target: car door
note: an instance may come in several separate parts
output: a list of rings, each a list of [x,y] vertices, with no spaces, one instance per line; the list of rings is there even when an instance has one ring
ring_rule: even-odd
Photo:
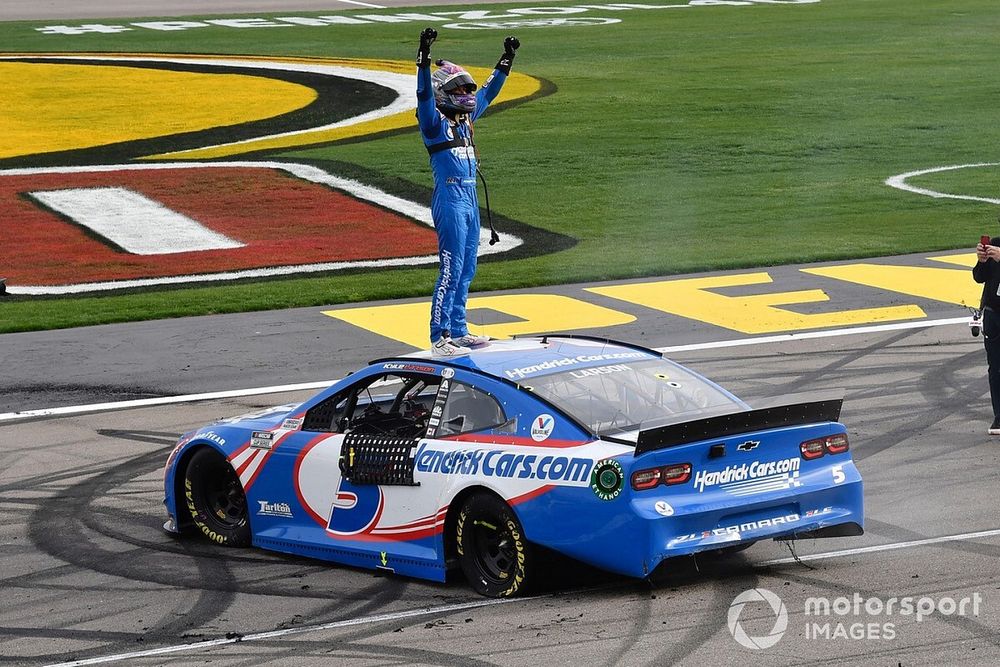
[[[383,561],[402,554],[412,558],[439,558],[433,538],[437,521],[437,497],[420,486],[413,476],[413,453],[426,431],[439,390],[441,377],[425,372],[383,370],[366,376],[344,390],[311,408],[303,420],[303,430],[316,434],[317,438],[303,449],[295,468],[294,481],[301,503],[316,525],[322,527],[322,541],[356,549],[379,552]]]

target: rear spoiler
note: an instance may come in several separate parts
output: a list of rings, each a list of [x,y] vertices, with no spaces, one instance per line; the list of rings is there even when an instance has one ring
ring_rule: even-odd
[[[823,422],[835,422],[839,420],[843,398],[837,398],[785,404],[704,418],[641,431],[638,435],[635,450],[635,456],[653,451],[704,440],[709,440],[773,428],[813,424]]]

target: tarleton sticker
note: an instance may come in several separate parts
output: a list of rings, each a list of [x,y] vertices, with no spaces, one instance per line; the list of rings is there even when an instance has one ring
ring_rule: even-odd
[[[591,476],[591,488],[597,497],[605,501],[614,500],[622,491],[624,479],[624,473],[621,465],[616,459],[608,459],[599,462],[594,469]]]

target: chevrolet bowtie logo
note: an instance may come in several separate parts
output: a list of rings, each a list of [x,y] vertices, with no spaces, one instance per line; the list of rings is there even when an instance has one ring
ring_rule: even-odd
[[[749,440],[737,445],[737,451],[750,451],[757,447],[761,443],[758,441]]]

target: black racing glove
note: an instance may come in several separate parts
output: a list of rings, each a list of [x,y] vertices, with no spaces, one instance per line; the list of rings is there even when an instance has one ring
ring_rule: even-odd
[[[511,66],[517,50],[520,46],[519,40],[513,36],[507,36],[504,41],[504,52],[497,64],[496,69],[501,71],[506,74],[510,75]]]
[[[419,67],[430,67],[430,47],[436,39],[438,34],[434,28],[426,27],[420,34],[420,43],[415,64]]]

